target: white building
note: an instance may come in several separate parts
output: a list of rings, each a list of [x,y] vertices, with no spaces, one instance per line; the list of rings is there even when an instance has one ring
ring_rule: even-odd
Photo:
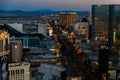
[[[9,80],[30,80],[30,63],[22,62],[20,63],[12,63],[8,65],[9,76]]]
[[[47,24],[40,24],[39,22],[38,27],[38,33],[40,33],[46,36],[47,36]]]
[[[7,24],[18,31],[23,32],[23,24],[21,23],[9,23],[11,24]]]

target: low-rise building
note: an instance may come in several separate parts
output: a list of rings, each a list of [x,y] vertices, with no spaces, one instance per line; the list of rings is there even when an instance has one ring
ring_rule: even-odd
[[[45,63],[41,63],[39,68],[38,68],[38,73],[43,75],[41,75],[42,77],[41,78],[42,80],[44,80],[44,78],[48,78],[49,77],[49,80],[53,80],[53,77],[55,80],[66,80],[66,79],[62,79],[63,77],[67,77],[67,75],[66,75],[66,69],[62,67],[59,67],[55,65],[51,65],[51,64],[45,64]],[[48,80],[48,79],[45,79],[45,80]],[[45,76],[46,76],[46,77]]]
[[[22,63],[12,63],[8,65],[9,75],[9,80],[30,80],[30,63],[24,62],[20,62]]]

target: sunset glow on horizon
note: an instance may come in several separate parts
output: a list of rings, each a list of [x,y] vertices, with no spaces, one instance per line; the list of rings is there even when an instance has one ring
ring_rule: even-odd
[[[36,10],[45,9],[60,10],[89,10],[91,9],[91,5],[96,4],[120,4],[120,0],[1,0],[0,3],[0,11],[1,9],[4,10]]]

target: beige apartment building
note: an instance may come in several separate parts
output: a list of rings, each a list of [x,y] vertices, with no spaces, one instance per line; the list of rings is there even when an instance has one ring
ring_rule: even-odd
[[[9,80],[30,80],[30,63],[25,62],[22,62],[18,63],[12,63],[8,65],[9,76]]]
[[[73,24],[73,22],[77,21],[78,17],[76,12],[62,12],[59,14],[60,20],[60,25],[64,25],[64,26],[68,25],[69,26]]]

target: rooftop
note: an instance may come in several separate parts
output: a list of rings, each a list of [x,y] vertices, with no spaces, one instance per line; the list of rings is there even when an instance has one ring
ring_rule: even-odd
[[[75,12],[60,12],[60,14],[78,14]]]
[[[27,66],[31,64],[27,62],[21,62],[19,63],[11,63],[7,66],[11,67],[22,66]]]

